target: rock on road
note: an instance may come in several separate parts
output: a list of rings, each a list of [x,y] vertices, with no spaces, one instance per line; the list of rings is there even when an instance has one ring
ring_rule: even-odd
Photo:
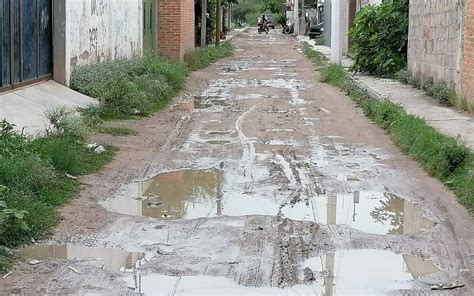
[[[431,284],[462,283],[465,287],[439,293],[468,296],[473,287],[474,239],[472,218],[443,185],[427,175],[417,163],[402,154],[383,131],[368,120],[349,98],[335,88],[319,82],[314,66],[302,55],[294,38],[274,32],[264,36],[250,30],[234,38],[235,55],[191,76],[187,88],[171,108],[152,117],[122,124],[137,129],[141,134],[124,139],[108,137],[97,139],[119,146],[121,150],[116,160],[102,173],[85,177],[82,181],[87,185],[79,197],[61,211],[64,218],[49,243],[25,251],[26,257],[42,261],[35,265],[21,262],[8,278],[0,281],[0,293],[30,294],[177,295],[432,295]]]

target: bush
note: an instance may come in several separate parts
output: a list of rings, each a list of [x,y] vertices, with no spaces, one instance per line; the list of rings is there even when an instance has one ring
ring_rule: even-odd
[[[145,116],[163,107],[184,85],[187,69],[181,63],[167,60],[156,56],[149,56],[130,60],[123,60],[87,66],[78,67],[73,71],[71,81],[71,88],[86,95],[99,99],[101,106],[97,108],[91,108],[92,112],[103,118],[119,118],[132,115],[138,115]]]
[[[409,7],[408,0],[388,0],[378,6],[369,5],[363,8],[358,14],[355,19],[355,27],[350,33],[353,42],[353,46],[352,50],[355,57],[355,62],[353,68],[354,71],[383,76],[392,76],[400,70],[406,67],[407,60],[408,20],[408,11]]]
[[[82,116],[76,110],[70,109],[65,106],[59,106],[50,110],[46,113],[46,117],[52,125],[53,130],[48,130],[48,134],[61,134],[70,136],[81,140],[85,140],[89,134],[89,129],[84,121]]]

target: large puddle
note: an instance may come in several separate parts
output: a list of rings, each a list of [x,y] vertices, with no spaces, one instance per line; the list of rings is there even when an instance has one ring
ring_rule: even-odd
[[[287,288],[257,287],[250,287],[240,286],[230,279],[223,277],[199,276],[171,276],[154,274],[129,276],[125,278],[129,287],[137,292],[147,295],[270,295],[384,295],[394,291],[405,289],[413,289],[416,285],[416,280],[423,276],[438,272],[440,270],[430,262],[417,257],[395,254],[388,251],[374,250],[347,250],[308,259],[301,266],[300,280],[304,281],[304,274],[309,270],[313,281]]]
[[[28,259],[32,259],[42,261],[50,259],[71,260],[91,260],[105,269],[109,271],[132,271],[143,264],[146,261],[144,253],[134,253],[125,251],[120,249],[106,248],[94,248],[81,246],[67,245],[40,245],[26,248],[21,251],[22,256]]]
[[[293,220],[310,221],[322,224],[344,224],[356,229],[367,233],[380,234],[408,235],[417,233],[433,226],[433,222],[423,217],[423,210],[411,203],[391,193],[364,191],[357,191],[350,194],[326,195],[315,196],[292,205],[286,204],[288,196],[279,192],[277,188],[261,188],[257,191],[248,193],[242,190],[236,182],[235,177],[232,173],[216,169],[205,170],[183,170],[159,174],[155,177],[148,180],[133,183],[127,186],[116,196],[100,203],[109,210],[123,214],[163,219],[191,219],[221,216],[270,215],[275,216],[280,213],[285,217]]]
[[[191,219],[210,216],[210,211],[216,210],[218,216],[222,200],[222,188],[224,180],[224,175],[223,171],[215,169],[207,170],[183,170],[160,174],[155,177],[148,180],[133,183],[126,187],[118,197],[105,200],[101,204],[110,210],[120,213],[130,215],[164,219]]]

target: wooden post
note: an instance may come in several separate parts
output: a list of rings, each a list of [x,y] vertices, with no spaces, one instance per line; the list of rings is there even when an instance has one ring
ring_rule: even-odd
[[[220,44],[220,33],[221,28],[222,18],[221,11],[222,13],[221,6],[221,0],[217,0],[216,9],[216,46],[219,46]]]
[[[202,0],[202,5],[201,3],[202,8],[201,17],[201,37],[200,46],[202,47],[206,47],[207,27],[207,0]]]

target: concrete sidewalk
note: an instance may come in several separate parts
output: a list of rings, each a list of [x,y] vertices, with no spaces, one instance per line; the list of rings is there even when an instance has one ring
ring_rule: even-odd
[[[71,108],[86,107],[92,104],[97,104],[96,100],[72,90],[65,86],[51,80],[45,82],[18,89],[0,94],[0,121],[4,119],[11,123],[16,125],[16,130],[20,131],[24,128],[25,132],[30,135],[35,135],[43,132],[47,125],[47,121],[45,117],[45,112],[56,106],[64,105]]]
[[[472,150],[474,150],[474,114],[464,112],[452,107],[443,106],[434,99],[424,94],[423,91],[401,83],[395,80],[377,78],[372,76],[351,74],[354,79],[361,87],[365,89],[374,97],[378,99],[387,99],[394,103],[401,105],[408,114],[414,115],[424,119],[430,125],[442,133],[449,136],[458,137]],[[307,42],[312,46],[314,50],[318,51],[325,55],[330,57],[330,49],[325,46],[316,46],[311,40],[299,39]],[[351,59],[346,57],[343,62],[343,66],[346,67],[352,63]]]
[[[414,115],[424,119],[427,123],[435,128],[442,133],[454,137],[460,137],[471,150],[474,150],[474,114],[464,112],[454,108],[444,106],[440,104],[434,99],[426,95],[420,90],[391,79],[384,79],[363,75],[354,75],[353,77],[358,84],[369,92],[373,96],[379,99],[388,99],[394,103],[401,105],[406,110],[408,114]]]

